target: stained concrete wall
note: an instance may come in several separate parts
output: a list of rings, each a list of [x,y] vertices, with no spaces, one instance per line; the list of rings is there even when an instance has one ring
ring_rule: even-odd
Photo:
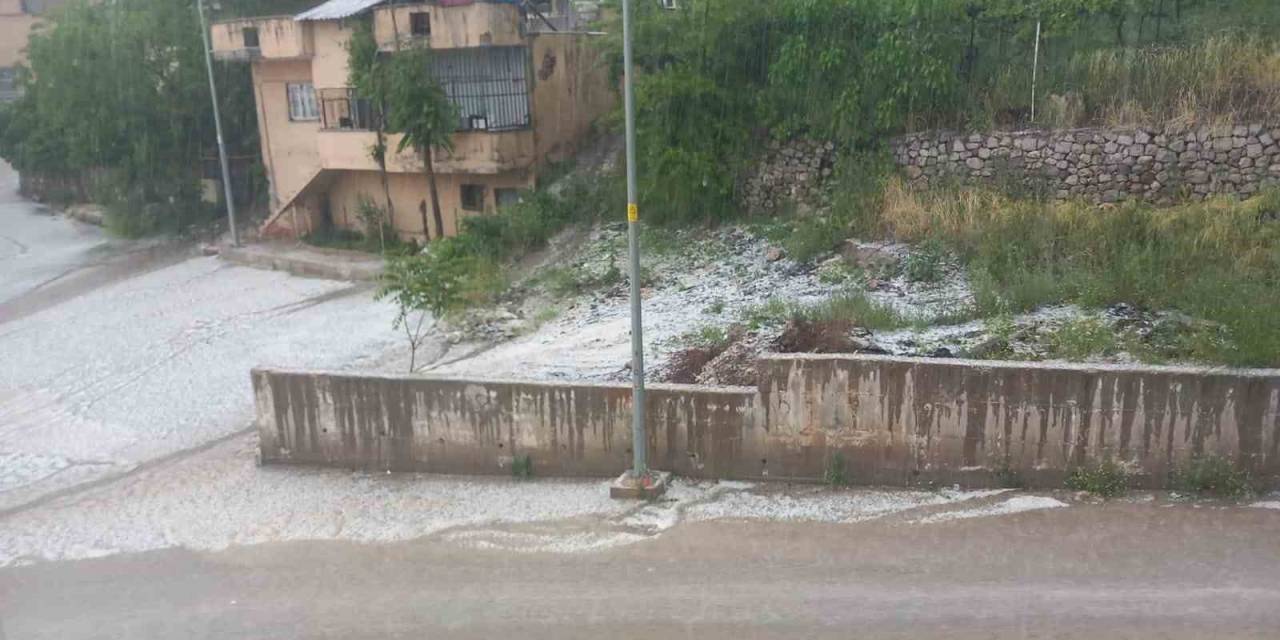
[[[263,462],[307,463],[363,469],[455,473],[506,473],[514,455],[530,455],[538,475],[610,476],[627,467],[631,458],[631,389],[617,385],[569,385],[528,382],[459,380],[410,376],[377,377],[259,370],[252,373]],[[740,444],[760,429],[754,389],[715,389],[658,385],[650,389],[647,405],[651,419],[649,442],[653,464],[685,474],[730,477],[752,475],[743,464]]]
[[[759,362],[760,389],[770,437],[803,454],[796,465],[808,476],[815,458],[825,451],[842,450],[860,480],[900,484],[922,478],[979,483],[1006,466],[1037,484],[1057,485],[1070,467],[1109,458],[1127,463],[1142,474],[1142,484],[1162,485],[1171,469],[1201,452],[1233,457],[1259,476],[1275,478],[1280,472],[1277,446],[1280,442],[1280,370],[1238,371],[1153,367],[1112,367],[857,356],[769,356]]]
[[[830,458],[841,452],[854,482],[896,485],[961,482],[974,485],[994,484],[997,472],[1008,467],[1035,485],[1059,486],[1069,468],[1110,457],[1132,465],[1144,486],[1163,485],[1170,469],[1198,453],[1216,453],[1237,459],[1259,478],[1273,482],[1280,474],[1280,372],[1071,366],[859,356],[767,356],[759,362],[759,389],[656,385],[648,394],[649,446],[653,466],[692,477],[821,480]],[[263,461],[305,463],[367,469],[461,473],[507,473],[513,455],[530,455],[540,475],[613,476],[630,462],[630,391],[628,386],[469,380],[408,376],[382,377],[258,370],[253,375]]]

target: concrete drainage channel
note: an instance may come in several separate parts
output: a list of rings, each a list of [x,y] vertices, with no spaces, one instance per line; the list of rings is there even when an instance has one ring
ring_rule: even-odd
[[[1249,471],[1254,479],[1273,486],[1280,472],[1280,371],[1164,367],[1064,365],[843,355],[769,355],[758,360],[758,387],[652,386],[648,399],[650,464],[683,477],[729,480],[793,480],[819,482],[830,476],[832,460],[841,461],[842,478],[852,483],[897,486],[997,486],[1002,474],[1015,473],[1031,486],[1060,487],[1070,468],[1116,459],[1133,470],[1136,487],[1161,488],[1172,470],[1201,454],[1223,455]],[[266,463],[308,464],[368,470],[510,475],[514,460],[528,460],[538,476],[614,477],[630,462],[630,388],[624,385],[559,383],[259,370],[252,373],[262,460]]]

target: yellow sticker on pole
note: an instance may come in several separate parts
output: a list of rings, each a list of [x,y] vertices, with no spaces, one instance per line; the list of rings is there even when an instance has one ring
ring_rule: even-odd
[[[629,203],[627,207],[627,218],[630,223],[638,222],[639,218],[638,209],[638,205],[634,203]]]

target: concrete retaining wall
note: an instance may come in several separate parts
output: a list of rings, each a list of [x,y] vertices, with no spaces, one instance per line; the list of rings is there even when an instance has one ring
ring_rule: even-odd
[[[842,452],[854,482],[900,485],[934,482],[991,485],[1000,469],[1014,470],[1034,485],[1057,486],[1071,467],[1107,458],[1123,460],[1139,472],[1142,485],[1160,486],[1171,468],[1202,452],[1231,456],[1267,482],[1280,477],[1280,372],[1203,370],[1156,367],[1092,367],[863,356],[767,356],[759,362],[759,389],[655,385],[649,394],[649,446],[653,466],[692,477],[821,480],[832,454]],[[514,455],[530,455],[538,475],[613,476],[630,463],[630,389],[623,385],[560,384],[257,370],[253,375],[263,462],[304,463],[364,469],[458,473],[508,473]]]

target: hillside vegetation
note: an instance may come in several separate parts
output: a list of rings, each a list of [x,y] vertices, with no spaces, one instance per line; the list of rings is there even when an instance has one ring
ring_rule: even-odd
[[[982,187],[958,184],[919,193],[905,188],[882,149],[887,136],[933,128],[965,129],[1274,122],[1280,117],[1280,47],[1270,35],[1280,24],[1280,8],[1269,0],[776,0],[765,2],[686,0],[674,11],[646,2],[635,3],[639,152],[642,208],[647,229],[741,224],[783,249],[788,258],[844,288],[823,305],[764,304],[727,326],[692,327],[691,335],[737,336],[788,323],[779,345],[819,343],[846,348],[867,343],[848,336],[951,324],[981,326],[985,357],[1107,358],[1261,366],[1280,366],[1280,194],[1273,190],[1245,202],[1221,198],[1164,209],[1133,203],[1102,209],[1080,202],[1055,203],[1015,184]],[[618,177],[576,177],[570,189],[537,195],[498,216],[467,220],[464,233],[392,268],[446,294],[432,298],[434,311],[449,314],[510,297],[509,284],[535,281],[504,266],[541,247],[564,225],[612,219],[624,202]],[[816,210],[744,211],[736,198],[742,175],[770,140],[796,137],[835,141],[842,153]],[[942,310],[920,316],[886,303],[886,278],[915,290],[948,280],[964,295]],[[881,269],[840,263],[836,252],[854,240],[911,243]],[[1013,327],[1039,308],[1076,318],[1046,326],[1031,354],[1014,346]],[[1035,122],[1031,121],[1032,56],[1037,21],[1041,29]],[[604,41],[615,72],[621,74],[619,24]],[[1096,314],[1118,308],[1141,327],[1137,333]],[[669,234],[650,232],[644,246],[662,252]],[[566,289],[580,293],[595,281],[576,277]],[[620,112],[603,125],[619,130]]]

